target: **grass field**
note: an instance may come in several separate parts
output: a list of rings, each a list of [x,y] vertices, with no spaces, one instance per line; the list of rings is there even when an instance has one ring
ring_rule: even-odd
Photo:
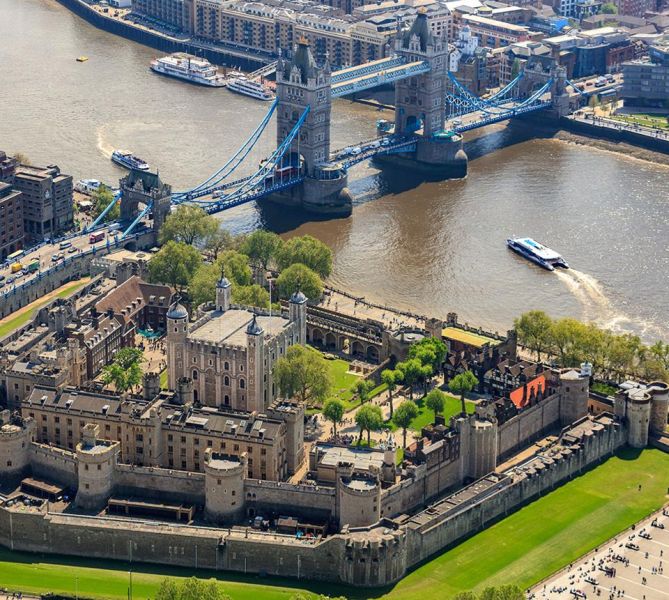
[[[348,373],[349,363],[343,359],[337,358],[330,360],[326,359],[326,363],[329,368],[333,383],[332,390],[332,398],[337,398],[344,402],[347,411],[357,406],[358,402],[352,401],[353,393],[352,389],[355,383],[360,380],[360,376]],[[320,351],[310,346],[306,346],[312,351],[316,353],[320,353]],[[320,412],[318,411],[309,411],[312,412]]]
[[[659,129],[669,129],[669,117],[666,115],[645,113],[625,114],[619,114],[612,115],[611,118],[628,123],[641,125],[642,126]]]
[[[0,320],[0,338],[1,338],[27,323],[32,317],[35,311],[43,306],[55,298],[66,298],[77,291],[91,280],[87,277],[82,279],[68,283],[62,286],[56,291],[49,294],[44,298],[33,302],[20,309],[11,315]]]
[[[452,549],[438,556],[411,573],[392,589],[375,591],[319,585],[310,586],[308,590],[293,587],[297,582],[218,574],[222,589],[235,600],[288,600],[295,594],[322,593],[332,595],[344,594],[351,598],[389,598],[395,600],[416,600],[430,597],[447,598],[460,591],[513,582],[525,588],[547,576],[663,505],[669,483],[669,455],[653,448],[642,452],[626,450]],[[27,592],[53,592],[74,594],[76,578],[80,597],[116,600],[127,599],[128,574],[127,566],[119,563],[72,559],[15,553],[0,549],[0,587]],[[147,600],[165,576],[185,577],[194,574],[189,570],[162,569],[158,566],[144,565],[140,569],[135,565],[133,575],[133,599]],[[213,574],[197,571],[199,577],[208,577]]]
[[[417,417],[411,422],[410,429],[419,432],[427,425],[434,422],[434,413],[425,406],[425,398],[415,398],[414,401],[418,407],[419,413]],[[459,413],[461,409],[461,403],[459,399],[448,394],[447,397],[443,415],[447,424],[451,417]],[[466,400],[465,402],[467,412],[470,414],[474,413],[475,405],[473,402]],[[385,424],[394,432],[397,428],[391,421]],[[401,403],[395,400],[393,405],[396,407]]]

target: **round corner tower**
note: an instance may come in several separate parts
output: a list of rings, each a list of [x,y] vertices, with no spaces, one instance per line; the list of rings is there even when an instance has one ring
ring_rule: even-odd
[[[371,473],[354,473],[351,464],[342,464],[337,467],[337,482],[336,486],[339,521],[340,528],[346,525],[353,527],[364,527],[380,521],[381,488],[377,474]]]
[[[9,410],[0,411],[0,480],[9,479],[21,475],[28,467],[30,463],[30,443],[35,439],[36,423],[31,417],[23,418],[16,414],[11,416]]]
[[[98,510],[105,506],[113,491],[114,481],[114,474],[120,449],[119,442],[99,439],[99,426],[90,423],[84,426],[82,439],[76,448],[78,476],[78,487],[75,502],[76,506],[88,510]]]
[[[636,448],[642,448],[646,447],[648,443],[651,412],[651,395],[647,390],[635,388],[628,391],[626,405],[626,413],[628,425],[628,442],[631,447]]]
[[[586,416],[588,412],[589,382],[589,377],[585,374],[572,369],[561,372],[559,376],[560,388],[560,421],[562,426],[569,425]]]
[[[220,523],[233,523],[240,520],[245,513],[244,481],[247,474],[247,454],[242,452],[239,457],[216,453],[207,448],[204,461],[205,483],[205,518],[211,522]]]
[[[651,395],[650,434],[654,436],[662,436],[666,431],[669,412],[669,384],[660,381],[654,382],[648,385],[648,390]]]

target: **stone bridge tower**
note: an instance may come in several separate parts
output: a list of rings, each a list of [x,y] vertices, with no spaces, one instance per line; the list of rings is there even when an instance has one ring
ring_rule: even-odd
[[[330,157],[330,118],[332,102],[331,93],[330,68],[327,61],[321,66],[317,65],[307,39],[300,39],[291,60],[280,59],[277,66],[277,146],[283,142],[308,105],[310,111],[300,131],[291,144],[290,152],[285,155],[283,165],[299,167],[305,179],[302,184],[272,195],[271,199],[282,204],[302,207],[313,212],[341,215],[351,214],[352,200],[347,188],[347,175],[345,170],[328,164]]]
[[[162,182],[158,173],[135,170],[131,170],[129,174],[120,180],[121,195],[120,220],[125,223],[131,223],[139,214],[139,203],[145,204],[152,203],[153,223],[153,228],[156,238],[163,223],[170,213],[171,205],[171,186]]]

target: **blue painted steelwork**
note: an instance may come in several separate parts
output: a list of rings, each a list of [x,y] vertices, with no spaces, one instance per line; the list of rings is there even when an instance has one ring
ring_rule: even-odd
[[[412,137],[410,138],[404,138],[392,142],[385,146],[382,145],[368,148],[356,156],[352,156],[343,160],[340,164],[343,169],[347,169],[359,163],[377,156],[403,152],[412,152],[416,150],[417,139]],[[380,138],[384,140],[389,138]]]
[[[356,67],[344,69],[331,73],[331,84],[340,83],[366,75],[375,73],[395,67],[400,66],[406,63],[406,58],[397,56],[391,57],[370,63],[363,64]]]
[[[589,97],[591,94],[589,92],[579,89],[574,83],[569,80],[565,80],[565,83],[573,88],[580,96],[585,97]]]
[[[380,71],[375,71],[368,75],[359,76],[356,80],[349,80],[339,83],[333,84],[331,90],[332,97],[339,97],[372,88],[387,83],[393,82],[429,72],[431,67],[427,61],[404,64],[391,68],[386,68]]]
[[[141,220],[145,216],[151,211],[154,202],[149,202],[130,225],[126,229],[121,235],[119,239],[123,239],[128,236]]]
[[[84,233],[91,231],[97,228],[98,226],[116,203],[121,197],[121,193],[119,189],[119,191],[115,193],[113,199],[109,204],[91,224],[91,225],[83,229]]]

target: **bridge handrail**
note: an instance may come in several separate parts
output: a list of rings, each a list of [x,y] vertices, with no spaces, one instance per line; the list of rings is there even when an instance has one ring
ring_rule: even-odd
[[[336,71],[331,74],[331,83],[339,83],[365,75],[367,74],[401,65],[407,61],[405,57],[394,56],[396,57],[390,57],[383,62],[376,62],[373,64],[365,63],[356,67]]]
[[[332,97],[338,97],[373,87],[385,83],[389,83],[415,75],[424,73],[430,71],[430,66],[427,61],[423,61],[417,64],[407,64],[405,69],[393,71],[389,73],[385,70],[380,73],[376,73],[370,76],[364,76],[357,82],[346,81],[334,84],[331,89],[331,93]]]

